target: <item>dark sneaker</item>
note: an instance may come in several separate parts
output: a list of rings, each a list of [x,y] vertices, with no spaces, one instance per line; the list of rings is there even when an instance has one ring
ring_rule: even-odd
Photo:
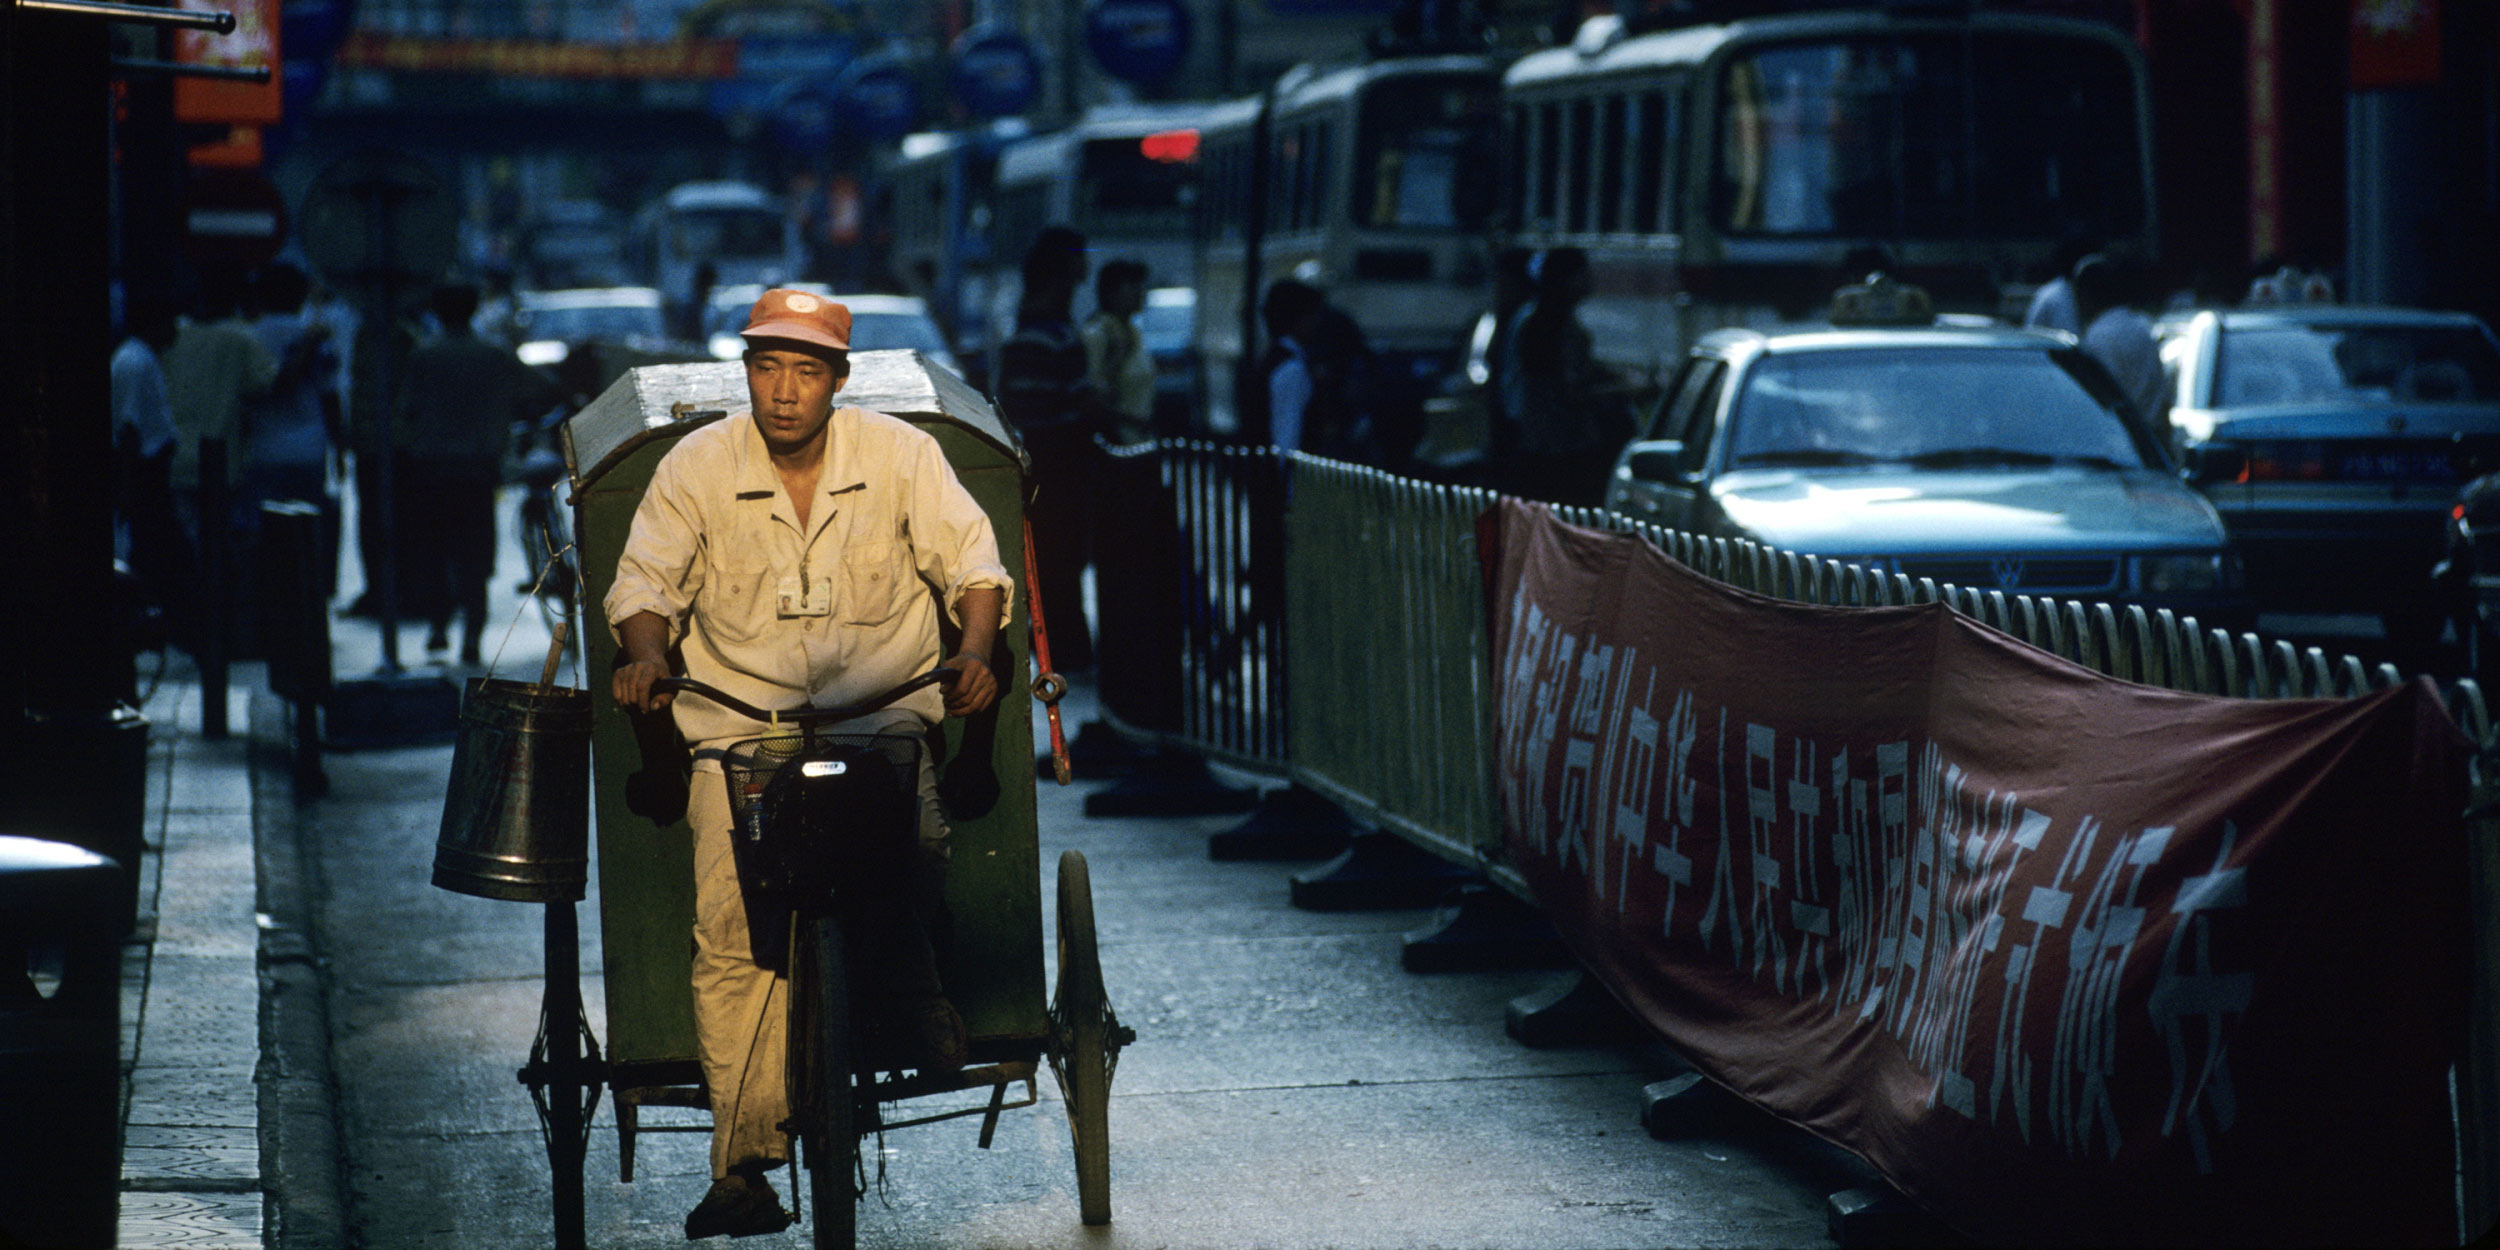
[[[925,1001],[913,1014],[920,1064],[924,1070],[953,1071],[961,1069],[968,1061],[968,1036],[966,1026],[956,1009],[942,996]]]
[[[702,1201],[686,1216],[685,1235],[691,1241],[722,1235],[741,1237],[777,1233],[791,1225],[792,1217],[782,1208],[772,1187],[760,1177],[734,1173],[713,1182]]]

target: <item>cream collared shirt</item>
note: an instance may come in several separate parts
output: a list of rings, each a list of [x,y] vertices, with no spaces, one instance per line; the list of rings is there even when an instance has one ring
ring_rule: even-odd
[[[803,530],[749,412],[740,412],[690,432],[660,461],[636,512],[604,610],[612,629],[641,611],[669,621],[672,644],[682,646],[686,672],[762,709],[853,703],[927,670],[942,660],[938,622],[971,587],[1000,588],[1004,628],[1014,591],[987,516],[959,482],[934,438],[886,414],[842,406],[833,412],[809,523]],[[672,705],[679,733],[700,750],[776,731],[699,696],[681,692]],[[944,716],[942,694],[933,686],[898,703],[932,725]]]

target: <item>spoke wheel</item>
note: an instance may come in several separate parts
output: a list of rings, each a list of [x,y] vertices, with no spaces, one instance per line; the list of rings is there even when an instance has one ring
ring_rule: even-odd
[[[1111,1222],[1108,1125],[1108,1090],[1118,1044],[1125,1039],[1109,1008],[1101,976],[1087,863],[1081,853],[1070,849],[1060,858],[1057,881],[1057,934],[1058,980],[1052,1016],[1057,1050],[1052,1061],[1066,1101],[1072,1129],[1082,1220],[1087,1225],[1105,1225]]]
[[[814,1246],[819,1250],[851,1250],[855,1246],[858,1192],[854,1183],[859,1139],[855,1119],[851,1018],[844,939],[840,924],[830,916],[817,916],[804,921],[794,952],[792,1023],[789,1033],[791,1106],[797,1121],[801,1163],[805,1166]]]

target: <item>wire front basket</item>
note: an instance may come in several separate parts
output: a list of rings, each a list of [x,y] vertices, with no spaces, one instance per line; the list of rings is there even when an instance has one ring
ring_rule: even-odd
[[[806,896],[820,897],[842,880],[858,881],[903,870],[916,839],[919,816],[918,777],[924,741],[911,735],[818,734],[751,739],[729,747],[722,758],[733,823],[733,847],[740,880],[752,902],[787,903]]]

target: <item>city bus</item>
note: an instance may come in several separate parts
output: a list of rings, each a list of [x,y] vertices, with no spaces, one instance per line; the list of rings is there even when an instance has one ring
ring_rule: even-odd
[[[1470,323],[1491,298],[1491,219],[1498,197],[1500,60],[1483,52],[1392,56],[1345,64],[1297,66],[1265,94],[1213,107],[1201,121],[1205,189],[1198,229],[1199,344],[1213,426],[1230,430],[1243,362],[1259,352],[1264,333],[1254,322],[1260,294],[1275,280],[1292,277],[1318,287],[1359,325],[1380,359],[1380,375],[1419,397],[1456,369]]]
[[[1767,13],[1738,20],[1634,33],[1617,16],[1590,18],[1571,45],[1542,50],[1514,62],[1503,79],[1507,245],[1531,251],[1566,246],[1587,250],[1595,291],[1579,311],[1602,360],[1635,386],[1659,387],[1696,337],[1722,326],[1759,326],[1811,316],[1879,248],[1895,276],[1927,289],[1939,311],[2020,317],[2021,303],[2061,240],[2075,236],[2152,259],[2157,242],[2147,79],[2141,53],[2111,24],[2002,9],[1904,7]]]
[[[1024,136],[1021,118],[973,130],[916,133],[905,137],[878,172],[875,211],[883,223],[886,242],[885,268],[904,292],[920,297],[963,361],[984,365],[987,360],[992,259],[987,230],[991,214],[989,193],[1001,144]]]
[[[1095,271],[1107,259],[1133,259],[1147,266],[1149,286],[1185,285],[1192,270],[1191,230],[1199,184],[1198,135],[1192,125],[1204,106],[1188,104],[1098,105],[1069,127],[1010,143],[1000,151],[990,182],[987,230],[990,303],[994,343],[1012,332],[1015,309],[1021,296],[1020,263],[1026,249],[1044,226],[1071,226],[1086,235]],[[1080,321],[1094,309],[1091,282],[1079,291],[1074,312]]]

